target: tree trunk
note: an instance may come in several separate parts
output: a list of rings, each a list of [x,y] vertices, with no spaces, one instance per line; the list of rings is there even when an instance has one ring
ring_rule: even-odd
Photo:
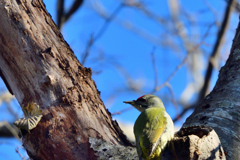
[[[1,76],[10,92],[14,94],[22,108],[32,102],[37,103],[43,112],[43,116],[37,127],[32,130],[23,136],[22,143],[31,158],[36,159],[96,159],[93,149],[90,148],[89,137],[100,138],[113,144],[129,145],[130,144],[115,121],[112,121],[111,114],[106,110],[100,97],[100,93],[91,77],[91,69],[83,67],[78,61],[70,47],[64,40],[62,36],[45,7],[41,0],[12,0],[1,0],[0,5],[0,68]]]
[[[228,160],[240,160],[240,136],[239,138],[240,132],[240,85],[240,35],[240,22],[237,29],[236,34],[232,46],[230,55],[224,67],[221,68],[216,85],[209,95],[201,102],[195,110],[193,114],[188,118],[183,126],[184,127],[204,125],[210,127],[211,127],[215,130],[219,137],[225,153]]]

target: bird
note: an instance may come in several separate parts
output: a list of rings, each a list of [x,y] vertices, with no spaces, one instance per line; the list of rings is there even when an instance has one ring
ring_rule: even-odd
[[[134,124],[134,132],[136,144],[137,153],[138,153],[139,160],[148,160],[161,159],[161,153],[164,149],[169,141],[174,137],[174,127],[173,122],[171,118],[166,111],[164,106],[163,103],[160,98],[154,95],[147,94],[149,95],[144,95],[140,97],[136,100],[128,101],[123,101],[124,103],[132,105],[134,107],[141,112]]]

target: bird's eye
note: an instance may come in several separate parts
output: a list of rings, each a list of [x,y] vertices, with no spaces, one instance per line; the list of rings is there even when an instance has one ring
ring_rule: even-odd
[[[137,99],[139,100],[137,101],[146,102],[146,99],[140,98],[141,99]]]

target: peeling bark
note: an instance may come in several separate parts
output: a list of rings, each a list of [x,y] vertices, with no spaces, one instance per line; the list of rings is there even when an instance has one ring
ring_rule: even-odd
[[[15,1],[3,0],[0,3],[0,64],[1,76],[8,88],[15,96],[21,106],[26,106],[29,102],[34,102],[38,104],[43,112],[43,116],[37,127],[30,132],[23,135],[23,145],[31,158],[36,159],[96,159],[93,149],[90,148],[89,137],[100,138],[113,144],[118,145],[130,145],[130,144],[116,122],[112,121],[111,114],[106,110],[100,97],[100,93],[91,77],[91,69],[83,67],[78,61],[70,47],[64,40],[56,25],[55,25],[41,0],[19,0]]]
[[[179,160],[207,160],[205,159],[212,160],[226,160],[226,158],[220,141],[217,134],[216,133],[213,129],[205,126],[193,126],[191,127],[183,128],[179,131],[177,133],[174,138],[170,143],[163,153],[162,156],[162,160],[176,159]]]

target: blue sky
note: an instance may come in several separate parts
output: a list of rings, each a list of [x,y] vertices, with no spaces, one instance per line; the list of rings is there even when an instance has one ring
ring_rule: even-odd
[[[129,107],[129,106],[121,102],[125,100],[132,100],[151,92],[154,85],[154,73],[151,54],[155,46],[154,53],[158,71],[158,85],[162,84],[181,62],[186,52],[173,53],[173,49],[152,43],[143,36],[146,35],[159,42],[168,38],[163,35],[168,33],[163,26],[145,15],[137,9],[127,7],[123,7],[112,22],[109,23],[108,27],[101,37],[96,41],[91,49],[90,54],[86,62],[85,67],[91,67],[94,73],[101,72],[98,74],[93,74],[93,78],[96,83],[98,89],[101,93],[101,97],[107,108],[113,113]],[[81,61],[81,56],[91,35],[96,35],[105,22],[94,10],[92,6],[99,1],[86,1],[83,6],[63,27],[62,33],[65,39],[74,51],[77,58]],[[195,31],[197,35],[191,37],[190,41],[199,41],[198,35],[205,33],[210,24],[215,20],[220,24],[226,4],[225,0],[219,1],[209,1],[208,3],[215,12],[207,12],[206,2],[201,0],[190,1],[182,0],[181,4],[189,16],[195,17],[196,24],[202,24],[201,27],[192,27],[181,14],[180,17],[185,23],[190,35],[194,35]],[[181,69],[179,69],[170,82],[174,92],[175,99],[179,99],[187,84],[192,81],[188,66],[184,65]],[[0,160],[20,159],[19,155],[14,151],[18,146],[22,154],[26,157],[26,153],[21,148],[21,143],[11,138],[0,138]],[[153,1],[145,0],[145,5],[156,14],[167,19],[166,25],[171,22],[167,1]],[[226,43],[223,49],[224,53],[229,51],[238,21],[238,16],[234,14],[231,20],[231,24],[226,39]],[[132,109],[119,115],[112,116],[113,118],[124,122],[133,124],[139,114],[138,110]],[[208,38],[205,41],[206,45],[200,47],[208,57],[211,52],[213,44],[216,38],[217,26],[211,28]],[[130,92],[127,87],[126,77],[121,71],[122,67],[133,80],[136,84],[143,85],[143,93]],[[120,1],[111,1],[103,0],[101,2],[107,12],[111,14],[119,5]],[[45,4],[53,19],[56,20],[56,0],[48,1],[44,0]],[[176,109],[172,103],[163,99],[167,111],[173,119],[176,115]],[[121,25],[122,21],[129,25],[133,24],[145,34],[141,35],[135,33],[125,28]],[[6,106],[2,105],[0,108],[2,115],[0,120],[14,121],[13,117],[9,116]],[[162,97],[170,97],[169,89],[163,88],[155,94]],[[169,40],[178,46],[180,50],[183,50],[182,42],[177,38],[173,38]],[[210,84],[213,87],[217,79],[218,72],[216,68],[213,75],[213,79]],[[181,126],[191,111],[189,111],[176,125]],[[16,101],[11,103],[16,106],[15,110],[21,112]],[[3,82],[1,80],[0,89],[5,89]],[[181,106],[178,106],[178,113],[182,110]],[[206,65],[206,59],[203,58],[203,65]],[[66,4],[68,5],[74,1],[70,0]],[[220,65],[224,64],[224,57]],[[197,97],[193,96],[192,101]],[[201,74],[204,75],[204,69]]]

